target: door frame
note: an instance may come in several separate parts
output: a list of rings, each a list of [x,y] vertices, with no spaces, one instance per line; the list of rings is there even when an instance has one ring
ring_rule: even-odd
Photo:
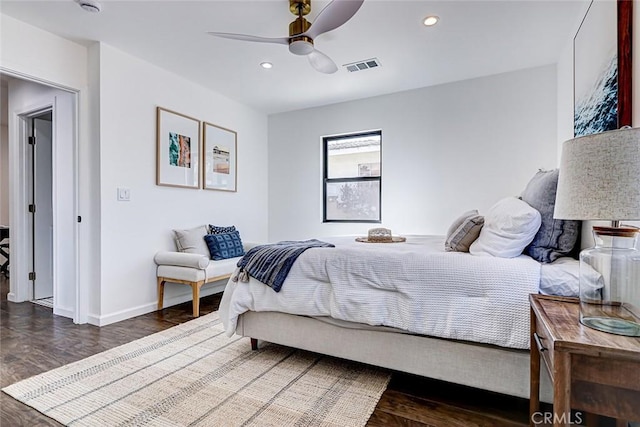
[[[28,278],[30,266],[27,241],[29,234],[28,190],[27,185],[29,181],[26,168],[28,145],[26,139],[28,135],[27,122],[29,118],[50,108],[53,112],[53,125],[55,134],[56,118],[55,102],[36,102],[18,111],[9,111],[9,125],[14,127],[15,131],[9,133],[9,186],[11,261],[10,291],[7,297],[8,301],[17,302],[30,301],[33,292],[32,283]],[[54,206],[53,217],[54,222],[53,243],[53,268],[54,314],[72,318],[74,323],[86,323],[87,308],[82,305],[79,275],[79,223],[75,222],[72,236],[60,236],[56,231],[56,210]],[[70,126],[73,139],[72,143],[73,157],[64,165],[56,165],[56,142],[53,136],[52,158],[53,166],[53,179],[52,198],[57,199],[59,195],[55,186],[57,170],[71,166],[73,170],[73,187],[70,192],[72,196],[70,201],[74,215],[78,218],[79,206],[79,163],[79,91],[74,89],[38,79],[0,67],[0,73],[32,83],[70,93],[73,102],[72,115]],[[74,294],[72,310],[56,310],[55,302],[59,289],[57,275],[59,258],[55,248],[61,243],[62,237],[66,245],[73,245],[71,250],[75,271],[73,275],[73,283],[66,284]],[[12,142],[12,137],[18,140]]]

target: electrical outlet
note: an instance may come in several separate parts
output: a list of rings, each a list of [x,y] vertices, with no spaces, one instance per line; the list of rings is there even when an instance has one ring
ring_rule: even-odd
[[[117,200],[120,201],[130,201],[130,189],[128,188],[118,188],[117,191]]]

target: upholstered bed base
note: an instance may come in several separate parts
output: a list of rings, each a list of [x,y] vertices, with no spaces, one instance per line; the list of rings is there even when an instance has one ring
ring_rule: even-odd
[[[529,383],[530,359],[528,351],[502,348],[494,346],[386,331],[378,331],[338,326],[312,318],[275,312],[247,312],[239,317],[236,333],[243,336],[365,363],[404,372],[529,399]],[[552,402],[551,382],[544,372],[541,382],[541,400]]]

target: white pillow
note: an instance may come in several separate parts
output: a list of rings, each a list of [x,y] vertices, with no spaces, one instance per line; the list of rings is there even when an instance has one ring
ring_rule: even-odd
[[[568,257],[560,257],[552,263],[541,263],[540,293],[547,295],[555,295],[571,297],[579,297],[579,270],[580,264],[578,260]]]
[[[175,238],[176,245],[179,252],[194,253],[210,257],[209,249],[204,239],[204,235],[208,234],[208,230],[206,226],[202,225],[191,229],[181,230],[173,230]]]
[[[491,207],[485,216],[485,222],[478,238],[471,244],[469,252],[473,255],[492,256],[506,258],[511,258],[519,256],[535,236],[541,225],[541,216],[539,212],[525,202],[515,197],[509,197],[501,200]]]

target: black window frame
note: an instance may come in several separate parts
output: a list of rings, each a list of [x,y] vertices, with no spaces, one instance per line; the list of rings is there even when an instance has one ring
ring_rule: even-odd
[[[382,130],[371,131],[329,136],[322,137],[323,145],[323,223],[382,223]],[[341,178],[328,178],[328,145],[329,141],[335,141],[343,139],[348,139],[360,137],[367,136],[378,136],[380,140],[380,176],[372,176]],[[378,200],[379,200],[378,218],[373,220],[369,219],[327,219],[327,185],[333,183],[366,182],[373,182],[377,181],[379,186]]]

